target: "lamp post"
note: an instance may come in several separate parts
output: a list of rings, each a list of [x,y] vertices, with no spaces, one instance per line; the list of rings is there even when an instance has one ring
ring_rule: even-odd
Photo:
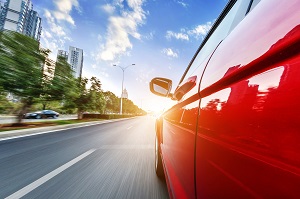
[[[118,65],[114,65],[112,66],[117,66],[121,69],[122,69],[123,74],[122,81],[122,88],[120,102],[120,115],[122,115],[122,105],[123,91],[124,77],[125,70],[130,66],[134,65],[136,64],[132,64],[125,67],[122,67]]]

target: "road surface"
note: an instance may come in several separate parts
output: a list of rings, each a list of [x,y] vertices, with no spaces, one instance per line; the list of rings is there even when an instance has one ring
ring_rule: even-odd
[[[165,183],[156,177],[154,169],[154,118],[146,116],[116,122],[60,131],[52,133],[44,134],[4,141],[0,141],[0,198],[64,198],[62,199],[75,198],[152,198],[168,198],[167,188]]]

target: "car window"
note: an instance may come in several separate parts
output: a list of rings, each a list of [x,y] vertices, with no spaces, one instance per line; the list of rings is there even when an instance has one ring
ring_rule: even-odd
[[[236,26],[244,17],[251,2],[251,0],[237,0],[230,10],[223,19],[218,23],[213,26],[217,26],[206,42],[200,46],[200,50],[190,66],[185,73],[181,81],[186,78],[190,77],[197,69],[203,62],[207,60],[208,56],[210,56],[213,51],[217,46]],[[204,66],[206,65],[201,65]]]
[[[250,6],[249,12],[251,12],[253,9],[261,0],[253,0]]]

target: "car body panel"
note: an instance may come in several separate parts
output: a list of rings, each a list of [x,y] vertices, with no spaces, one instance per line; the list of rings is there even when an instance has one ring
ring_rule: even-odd
[[[198,95],[199,85],[201,78],[196,75],[203,71],[211,55],[210,55],[196,67],[194,73],[190,73],[190,77],[187,77],[187,82],[192,81],[193,85],[185,95],[181,99],[178,104],[174,106],[167,112],[163,114],[159,125],[162,126],[161,133],[161,150],[164,161],[165,169],[167,173],[168,180],[171,187],[172,197],[177,198],[195,198],[195,186],[193,186],[195,181],[195,174],[194,161],[195,157],[194,150],[195,152],[196,127],[199,103],[200,96]],[[182,86],[183,83],[178,86],[176,90]]]
[[[209,41],[209,45],[216,45],[215,47],[207,46],[204,47],[205,54],[195,57],[190,70],[187,74],[184,81],[177,87],[175,93],[188,83],[192,82],[193,86],[187,89],[180,101],[162,116],[161,124],[158,126],[162,126],[162,136],[161,149],[163,160],[164,158],[165,173],[167,173],[167,179],[168,183],[171,188],[171,196],[175,198],[196,198],[195,181],[195,168],[194,164],[195,156],[195,149],[198,111],[199,103],[200,102],[199,87],[203,72],[213,54],[223,37],[227,36],[221,31],[217,32],[221,32],[213,41]],[[241,6],[240,4],[235,7]]]
[[[281,1],[277,0],[255,0],[253,1],[236,1],[240,4],[230,1],[227,7],[231,12],[223,24],[222,20],[216,19],[221,25],[211,28],[218,33],[216,37],[213,32],[203,41],[213,45],[208,47],[201,45],[189,65],[176,90],[181,87],[190,78],[196,76],[195,86],[181,97],[177,104],[165,112],[157,122],[157,132],[160,136],[160,144],[166,177],[171,198],[300,198],[300,128],[299,124],[300,118],[298,102],[300,98],[300,0]],[[247,9],[247,15],[245,10],[247,3],[250,3]],[[227,14],[220,14],[226,18]],[[239,16],[235,21],[234,16]],[[230,28],[226,29],[229,24]]]
[[[298,101],[300,97],[300,30],[299,26],[300,6],[300,1],[294,0],[288,2],[265,0],[260,2],[257,6],[220,45],[211,59],[204,74],[200,88],[201,102],[198,126],[196,169],[197,194],[199,198],[233,197],[242,198],[299,198],[300,176],[300,128],[298,124],[300,120]]]
[[[162,155],[163,157],[166,169],[168,171],[170,183],[172,184],[174,197],[179,198],[194,198],[194,186],[190,186],[194,183],[194,151],[195,141],[196,127],[192,121],[197,119],[193,116],[197,114],[198,101],[194,102],[195,108],[187,109],[186,107],[179,109],[177,113],[172,113],[165,117],[163,125],[163,143],[161,146]],[[192,111],[196,110],[196,112]]]

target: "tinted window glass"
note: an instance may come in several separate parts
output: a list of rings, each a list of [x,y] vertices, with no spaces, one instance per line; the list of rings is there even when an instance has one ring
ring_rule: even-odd
[[[262,0],[253,0],[253,3],[252,4],[249,12],[251,12],[252,9],[253,11],[253,8]]]
[[[244,17],[248,7],[249,7],[250,1],[251,0],[238,0],[225,17],[207,41],[198,54],[191,66],[185,77],[187,78],[191,76],[194,72],[203,62],[207,60],[208,56],[210,56],[213,51],[217,46],[234,28]]]

